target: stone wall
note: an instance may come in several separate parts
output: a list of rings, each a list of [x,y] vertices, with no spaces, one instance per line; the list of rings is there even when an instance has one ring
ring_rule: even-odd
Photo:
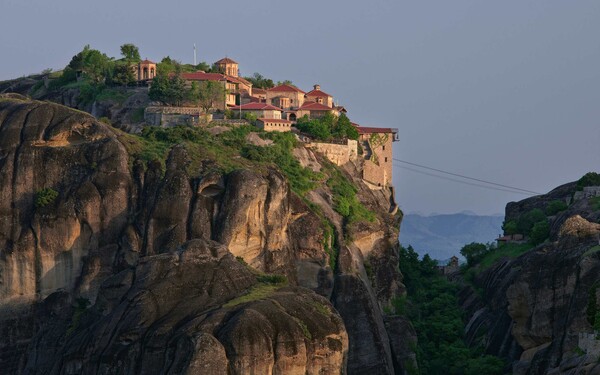
[[[147,107],[144,112],[144,120],[147,124],[155,126],[162,126],[166,127],[180,125],[189,125],[193,126],[198,125],[207,125],[212,119],[212,115],[202,115],[200,110],[196,107]]]
[[[582,191],[578,191],[574,193],[573,199],[574,201],[578,201],[578,200],[591,198],[595,197],[600,196],[600,186],[586,186],[588,187],[584,187]]]
[[[346,144],[325,143],[315,142],[307,144],[307,146],[320,153],[327,157],[331,162],[339,166],[340,166],[352,160],[353,161],[357,159],[357,147],[358,143],[354,140],[348,140]]]

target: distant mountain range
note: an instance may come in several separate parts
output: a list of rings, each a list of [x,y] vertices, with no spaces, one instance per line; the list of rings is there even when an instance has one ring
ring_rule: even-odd
[[[425,216],[418,214],[406,214],[403,219],[400,232],[400,243],[404,246],[410,245],[421,255],[428,253],[432,258],[441,260],[450,258],[453,254],[460,257],[459,251],[466,244],[473,242],[480,242],[485,243],[494,241],[502,231],[501,227],[504,217],[500,215],[484,216],[475,215],[470,213],[457,213]]]

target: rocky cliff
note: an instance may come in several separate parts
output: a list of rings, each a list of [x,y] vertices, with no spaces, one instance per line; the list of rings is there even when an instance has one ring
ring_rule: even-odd
[[[355,373],[402,373],[406,361],[415,361],[407,345],[414,339],[402,318],[385,316],[382,312],[392,298],[404,292],[398,267],[397,240],[400,216],[389,211],[394,204],[389,190],[372,191],[352,176],[357,174],[352,165],[339,172],[354,182],[361,203],[376,213],[374,222],[347,223],[334,211],[331,190],[325,183],[301,197],[291,191],[287,178],[275,168],[247,166],[229,171],[215,167],[215,161],[200,147],[195,164],[184,146],[173,146],[163,167],[160,162],[142,162],[132,153],[136,140],[82,112],[49,103],[6,97],[0,99],[0,304],[0,366],[9,373],[69,374],[84,373],[271,373],[278,374]],[[308,150],[297,149],[301,162],[318,170],[327,162]]]
[[[552,201],[559,200],[571,203],[567,209],[549,217],[550,229],[549,240],[515,258],[505,257],[475,276],[472,285],[466,285],[461,294],[463,306],[467,312],[470,320],[467,326],[467,334],[471,342],[483,342],[487,352],[503,357],[512,363],[512,371],[516,374],[600,374],[599,356],[600,342],[598,335],[600,324],[600,315],[597,310],[600,305],[600,294],[597,289],[600,284],[600,248],[599,244],[600,220],[600,211],[594,199],[572,200],[577,184],[572,183],[560,187],[545,195],[507,204],[506,212],[507,221],[533,209],[543,209]]]

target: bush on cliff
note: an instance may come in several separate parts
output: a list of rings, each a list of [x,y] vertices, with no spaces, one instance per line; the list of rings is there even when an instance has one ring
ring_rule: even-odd
[[[582,191],[584,187],[591,186],[600,186],[600,174],[595,172],[588,172],[577,181],[577,189]]]
[[[57,191],[51,188],[44,188],[36,193],[35,198],[35,206],[39,208],[47,206],[47,205],[52,203],[58,196],[59,195]]]
[[[553,200],[546,206],[545,211],[546,215],[551,216],[556,215],[556,214],[565,210],[569,207],[567,205],[564,201],[560,200]]]

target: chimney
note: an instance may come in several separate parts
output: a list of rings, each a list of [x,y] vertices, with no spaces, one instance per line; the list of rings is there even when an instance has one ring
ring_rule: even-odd
[[[312,87],[314,87],[314,90],[320,90],[320,85],[318,84],[316,84]]]

